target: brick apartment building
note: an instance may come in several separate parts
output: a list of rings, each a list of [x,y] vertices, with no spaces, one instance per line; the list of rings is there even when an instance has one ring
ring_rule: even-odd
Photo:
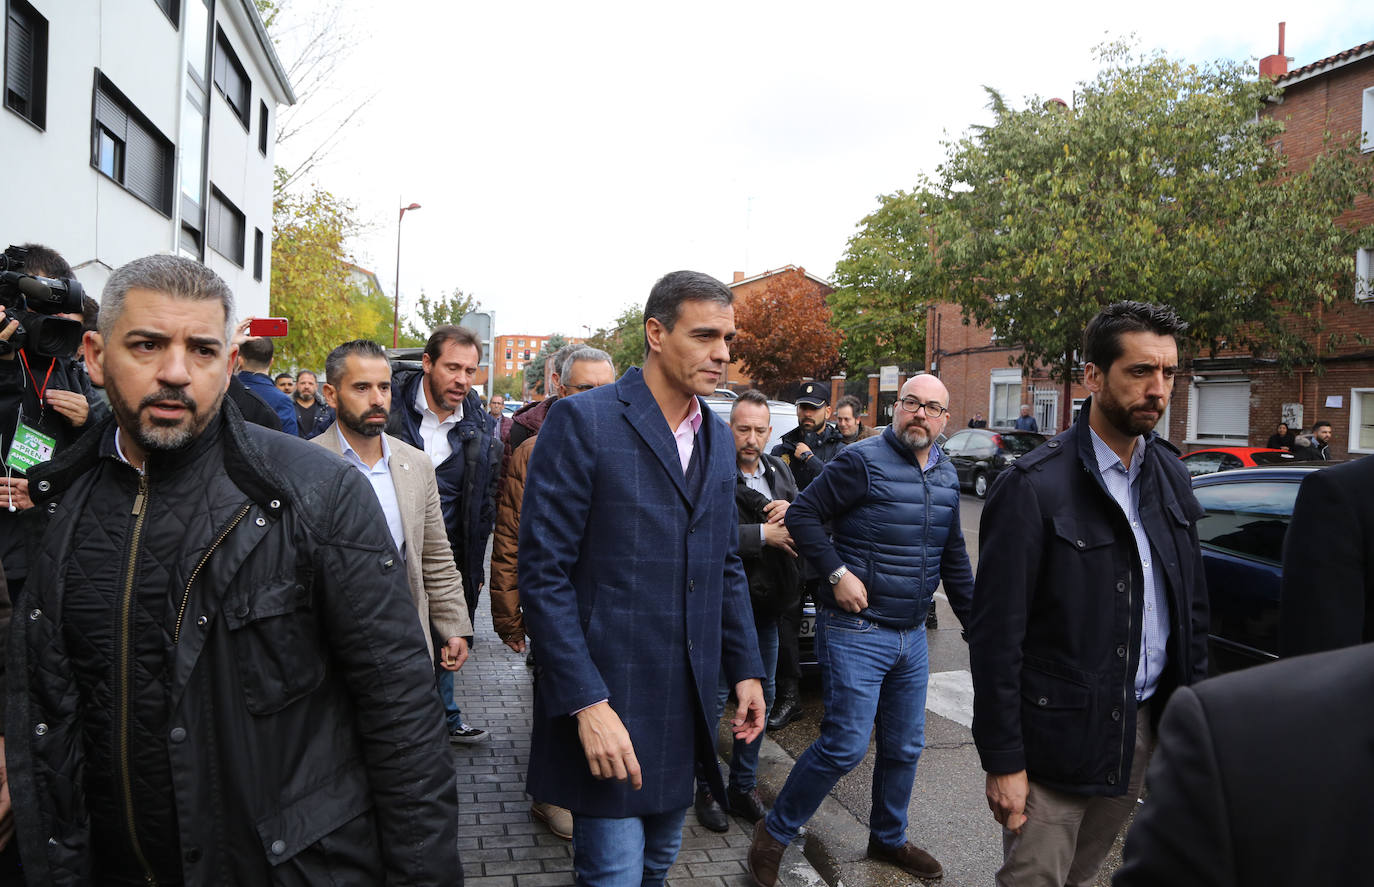
[[[493,380],[515,376],[523,377],[525,364],[534,359],[554,334],[509,334],[495,337],[492,360]],[[584,344],[585,338],[564,337],[565,341],[574,344]]]
[[[1158,430],[1185,451],[1208,446],[1263,446],[1281,419],[1307,430],[1318,419],[1333,423],[1332,456],[1338,459],[1374,453],[1374,345],[1374,265],[1373,241],[1354,255],[1358,280],[1347,298],[1325,312],[1321,348],[1337,343],[1320,372],[1310,365],[1284,375],[1273,363],[1239,355],[1193,359],[1176,383],[1173,400]],[[1011,364],[1020,349],[996,339],[990,331],[964,322],[958,305],[938,303],[929,308],[926,361],[950,389],[955,422],[963,425],[974,412],[982,412],[992,426],[1009,424],[1023,403],[1031,404],[1042,431],[1058,432],[1062,389],[1042,368],[1026,374]],[[1281,29],[1279,53],[1261,60],[1260,72],[1275,79],[1283,94],[1261,112],[1284,122],[1286,129],[1278,145],[1297,171],[1305,168],[1324,151],[1323,134],[1364,133],[1364,161],[1374,163],[1374,40],[1290,71],[1283,53]],[[1374,224],[1374,198],[1363,194],[1339,221],[1354,227]],[[1087,393],[1076,380],[1070,392],[1074,416]]]

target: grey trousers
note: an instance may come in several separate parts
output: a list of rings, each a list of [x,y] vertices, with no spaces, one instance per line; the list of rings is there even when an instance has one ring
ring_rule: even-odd
[[[1130,780],[1124,795],[1113,797],[1087,796],[1064,793],[1030,781],[1025,810],[1027,821],[1019,835],[1003,828],[1004,861],[996,876],[997,887],[1091,887],[1115,839],[1132,812],[1143,788],[1146,769],[1156,741],[1150,714],[1151,700],[1139,705]]]

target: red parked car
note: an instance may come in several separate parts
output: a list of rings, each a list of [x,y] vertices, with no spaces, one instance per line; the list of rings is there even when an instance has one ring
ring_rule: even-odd
[[[1190,477],[1246,467],[1288,463],[1300,461],[1299,457],[1288,451],[1278,449],[1249,447],[1217,447],[1197,450],[1181,457],[1188,470]]]

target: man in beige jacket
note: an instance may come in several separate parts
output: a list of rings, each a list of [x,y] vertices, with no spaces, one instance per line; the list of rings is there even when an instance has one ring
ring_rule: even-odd
[[[376,492],[394,542],[405,563],[411,594],[432,655],[434,638],[445,639],[440,655],[443,667],[456,672],[469,656],[466,639],[472,635],[460,574],[455,564],[443,521],[434,471],[430,459],[421,451],[383,432],[390,408],[391,368],[384,351],[374,341],[356,340],[341,345],[327,356],[324,399],[336,412],[336,422],[311,441],[342,457],[365,475]]]

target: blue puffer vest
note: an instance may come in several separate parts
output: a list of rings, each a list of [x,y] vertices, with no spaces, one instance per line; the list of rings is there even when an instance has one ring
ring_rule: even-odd
[[[933,446],[929,455],[937,464],[923,473],[909,448],[902,445],[890,426],[880,435],[851,444],[848,451],[862,455],[868,471],[869,488],[860,505],[835,518],[833,526],[834,549],[866,586],[868,607],[859,614],[875,622],[897,628],[910,628],[924,622],[932,597],[941,580],[941,557],[958,513],[959,483],[953,464],[938,446]],[[824,605],[838,610],[830,584],[821,581],[818,591]]]

